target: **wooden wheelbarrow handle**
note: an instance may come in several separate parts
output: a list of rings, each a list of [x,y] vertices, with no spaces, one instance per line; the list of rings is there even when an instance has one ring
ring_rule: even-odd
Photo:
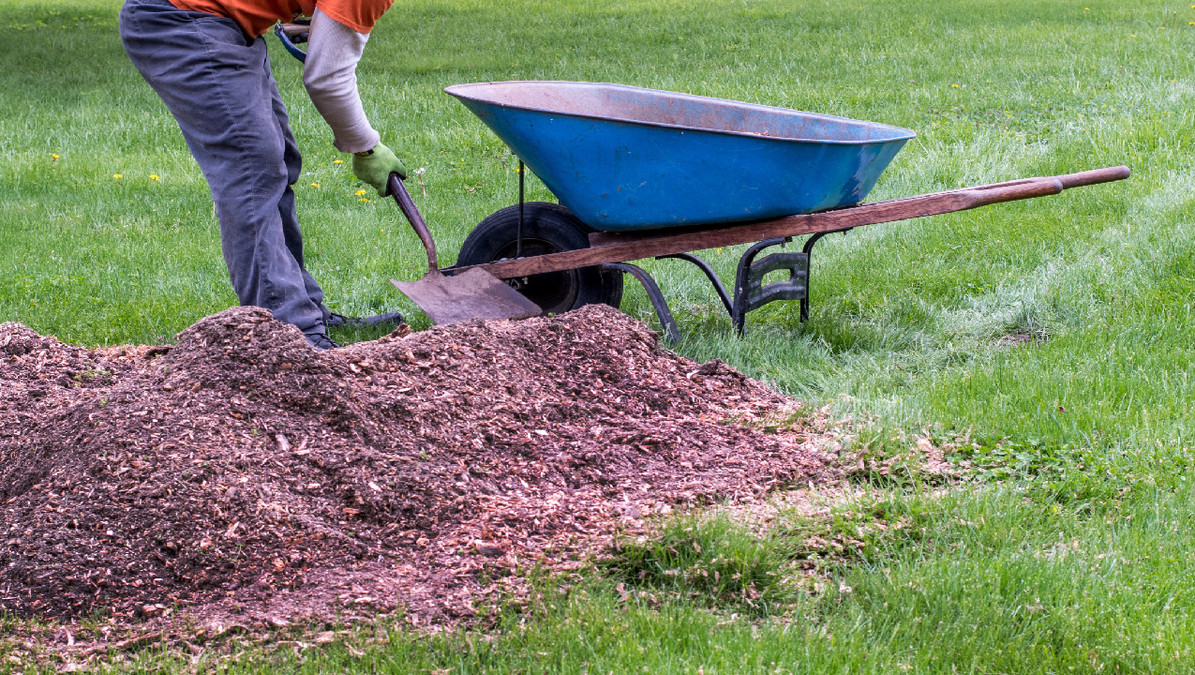
[[[993,204],[1057,194],[1068,188],[1092,185],[1125,179],[1131,171],[1123,165],[1057,176],[1030,178],[865,204],[824,212],[795,215],[760,222],[714,226],[685,230],[660,230],[622,234],[596,233],[590,236],[591,247],[512,260],[505,260],[477,266],[500,278],[509,278],[713,248],[821,232],[838,232],[862,226],[956,212]]]
[[[961,189],[965,190],[990,190],[1028,184],[1036,182],[1054,180],[1059,182],[1064,189],[1087,186],[1120,180],[1128,178],[1131,172],[1127,166],[1116,166],[1050,177],[1039,177],[1022,179]]]
[[[1130,176],[1131,172],[1127,166],[1116,166],[1058,176],[1058,180],[1063,184],[1064,189],[1086,186],[1126,179]]]

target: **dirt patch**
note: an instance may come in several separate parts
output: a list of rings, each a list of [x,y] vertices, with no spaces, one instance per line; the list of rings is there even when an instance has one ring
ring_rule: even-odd
[[[786,420],[799,405],[717,361],[701,365],[659,348],[655,332],[606,306],[591,306],[559,317],[442,327],[316,353],[297,330],[254,308],[235,308],[204,319],[182,333],[176,346],[78,349],[14,324],[0,324],[0,610],[20,616],[72,620],[99,613],[123,625],[160,622],[183,613],[203,621],[250,622],[402,608],[415,623],[451,622],[473,615],[493,580],[535,563],[558,569],[605,545],[617,530],[640,527],[649,514],[703,501],[753,499],[778,486],[837,477],[803,421],[767,428],[761,420]]]

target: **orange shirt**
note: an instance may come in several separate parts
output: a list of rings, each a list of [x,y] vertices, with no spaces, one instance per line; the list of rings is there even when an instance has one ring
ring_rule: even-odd
[[[317,7],[335,21],[360,33],[369,33],[378,19],[392,4],[394,0],[169,0],[172,4],[180,9],[203,12],[227,17],[236,21],[249,36],[262,36],[276,21],[288,21],[298,16],[311,16]]]

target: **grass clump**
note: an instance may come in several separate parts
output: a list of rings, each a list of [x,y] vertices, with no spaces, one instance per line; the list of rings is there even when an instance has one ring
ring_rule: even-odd
[[[809,588],[816,593],[825,590],[827,581],[849,572],[854,566],[881,561],[910,546],[933,547],[931,534],[933,521],[923,504],[903,497],[900,491],[859,490],[849,487],[828,501],[827,506],[814,515],[788,514],[776,527],[776,537],[787,542],[795,563],[816,581]]]
[[[697,515],[680,518],[666,524],[655,535],[615,544],[612,557],[603,563],[606,572],[619,583],[619,591],[626,597],[638,595],[658,600],[681,601],[704,607],[722,608],[757,615],[768,613],[792,600],[794,589],[786,580],[786,570],[792,557],[785,542],[767,533],[757,534],[720,512],[713,515]]]

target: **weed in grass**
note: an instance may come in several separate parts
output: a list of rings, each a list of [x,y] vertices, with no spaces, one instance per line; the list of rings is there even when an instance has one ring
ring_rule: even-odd
[[[847,477],[853,481],[877,487],[910,487],[918,483],[921,463],[917,454],[910,452],[910,444],[898,430],[873,426],[863,426],[854,430],[854,440],[842,453],[847,469]]]
[[[758,535],[721,513],[711,516],[694,516],[679,518],[663,526],[658,534],[633,541],[620,541],[614,547],[613,556],[601,565],[618,581],[625,598],[639,592],[671,602],[691,602],[701,606],[726,608],[757,615],[765,614],[792,600],[793,590],[785,584],[784,568],[791,556],[785,553],[783,542],[766,534]]]
[[[840,575],[858,563],[872,563],[889,557],[902,546],[924,546],[931,520],[895,493],[865,490],[845,492],[825,510],[816,514],[787,514],[781,517],[776,536],[790,543],[791,554],[802,569],[822,579]]]

